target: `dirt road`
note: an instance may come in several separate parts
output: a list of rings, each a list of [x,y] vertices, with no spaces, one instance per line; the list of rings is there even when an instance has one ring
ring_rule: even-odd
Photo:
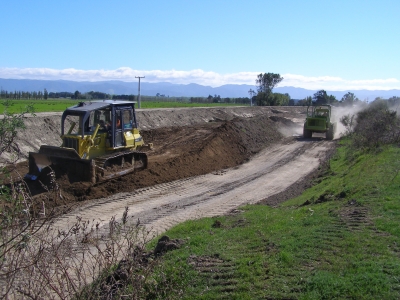
[[[284,190],[297,181],[301,179],[318,166],[320,161],[332,144],[324,140],[307,141],[294,139],[283,144],[278,144],[264,150],[248,162],[238,167],[225,170],[205,175],[188,178],[137,190],[127,193],[120,193],[106,198],[93,201],[66,215],[54,223],[54,227],[62,229],[75,222],[78,215],[83,220],[94,221],[106,230],[110,219],[115,216],[117,220],[122,217],[125,207],[129,207],[129,218],[133,223],[138,221],[158,235],[173,226],[186,220],[225,214],[241,205],[255,203]]]

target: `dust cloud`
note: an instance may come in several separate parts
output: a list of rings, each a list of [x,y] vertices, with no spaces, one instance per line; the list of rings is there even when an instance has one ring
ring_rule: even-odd
[[[363,110],[366,106],[364,103],[361,104],[349,106],[342,106],[338,107],[336,106],[332,106],[332,118],[331,122],[336,122],[336,126],[337,125],[335,134],[334,138],[337,139],[341,137],[346,134],[346,127],[340,122],[341,118],[345,116],[349,116],[351,117],[356,115],[359,111]]]
[[[283,128],[278,128],[279,133],[281,133],[284,137],[301,136],[303,135],[303,122],[300,123],[296,125],[281,127]]]

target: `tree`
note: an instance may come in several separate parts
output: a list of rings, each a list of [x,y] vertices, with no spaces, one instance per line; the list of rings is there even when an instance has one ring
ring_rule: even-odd
[[[80,97],[80,92],[79,91],[75,91],[74,95],[74,99],[79,99]]]
[[[337,102],[339,102],[338,101],[334,95],[330,95],[328,96],[326,91],[324,90],[320,90],[313,95],[314,104],[316,105],[333,104]]]
[[[265,106],[269,105],[268,102],[268,95],[264,92],[257,92],[259,93],[255,96],[256,100],[256,105],[259,106]]]
[[[298,100],[298,105],[305,106],[311,106],[312,104],[312,99],[314,99],[310,96],[307,96],[307,97],[299,101]]]
[[[44,89],[44,94],[43,92],[44,98],[46,101],[48,98],[48,93],[47,89]]]
[[[340,102],[346,105],[351,105],[356,104],[354,103],[360,100],[354,95],[356,94],[349,92],[345,94],[342,98]]]
[[[284,79],[279,75],[281,74],[269,73],[263,73],[265,74],[260,73],[257,77],[256,81],[257,89],[258,93],[262,92],[267,94],[271,94],[274,87],[282,81]]]
[[[318,105],[327,104],[328,102],[328,96],[325,90],[320,90],[314,94],[312,98],[313,99],[315,104]]]
[[[213,98],[213,103],[220,103],[221,102],[221,98],[220,95],[216,95],[215,93],[215,96]]]
[[[400,102],[400,97],[394,96],[388,99],[388,104],[391,106],[396,106],[396,110],[398,106],[399,108]]]
[[[290,96],[287,94],[276,93],[272,93],[268,94],[264,92],[259,92],[256,97],[256,102],[258,106],[279,106],[288,105],[290,100]]]
[[[285,106],[289,104],[290,96],[287,94],[277,93],[273,93],[269,95],[268,100],[268,105],[273,106]]]

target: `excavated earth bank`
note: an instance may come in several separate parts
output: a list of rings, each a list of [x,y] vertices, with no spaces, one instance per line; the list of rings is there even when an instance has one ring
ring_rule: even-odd
[[[302,134],[302,125],[304,121],[306,108],[302,107],[230,107],[226,108],[185,108],[142,110],[136,110],[142,134],[146,142],[154,144],[154,150],[148,152],[149,160],[148,169],[93,186],[87,183],[79,182],[70,183],[67,177],[57,178],[55,185],[47,176],[40,178],[41,182],[27,182],[30,191],[40,205],[44,202],[48,208],[58,207],[64,210],[94,199],[103,198],[122,192],[131,192],[138,189],[189,177],[210,173],[237,166],[247,161],[255,154],[267,147],[272,145],[297,140]],[[37,151],[42,144],[53,145],[60,145],[61,139],[59,138],[61,113],[40,113],[33,117],[26,117],[25,122],[27,129],[17,137],[21,160],[26,159],[29,151]],[[263,200],[265,204],[276,205],[288,197],[297,195],[308,185],[315,174],[306,176],[295,184],[291,185],[287,190]],[[28,172],[27,161],[17,164],[13,177],[22,176]],[[48,192],[44,187],[56,187],[58,191]]]
[[[39,203],[45,202],[48,207],[61,206],[82,201],[104,197],[121,192],[129,192],[136,189],[185,178],[209,173],[239,165],[246,161],[253,155],[269,145],[279,142],[301,132],[300,125],[304,119],[304,107],[288,107],[276,109],[268,107],[236,107],[234,108],[209,108],[142,110],[137,111],[143,137],[146,142],[154,144],[154,150],[148,152],[149,160],[148,169],[93,186],[88,183],[78,182],[70,183],[67,177],[57,178],[58,193],[47,193],[40,182],[27,182],[32,194]],[[27,131],[19,136],[18,143],[22,156],[26,157],[28,151],[37,151],[41,144],[60,145],[60,114],[39,114],[35,118],[26,118]],[[26,173],[28,169],[27,162],[18,163],[17,172],[22,175]],[[42,177],[40,181],[49,187],[50,178]],[[62,200],[58,199],[58,194],[62,194]]]

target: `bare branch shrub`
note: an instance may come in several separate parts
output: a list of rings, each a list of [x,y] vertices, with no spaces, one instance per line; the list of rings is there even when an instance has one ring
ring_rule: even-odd
[[[354,127],[354,133],[352,139],[352,144],[356,149],[367,150],[376,149],[383,145],[396,143],[400,142],[400,121],[395,111],[390,110],[386,101],[384,100],[376,100],[370,104],[367,108],[357,113],[356,118],[356,124]]]
[[[0,258],[0,299],[142,299],[150,297],[165,297],[165,292],[174,288],[165,275],[157,277],[161,285],[158,285],[152,273],[158,261],[152,252],[146,253],[145,245],[153,238],[151,231],[129,219],[127,207],[120,218],[113,217],[106,226],[101,227],[95,220],[87,221],[78,218],[75,223],[67,228],[57,224],[59,217],[53,211],[47,212],[44,202],[36,203],[20,175],[13,179],[8,170],[17,168],[10,167],[0,169]],[[18,148],[15,143],[17,132],[24,129],[23,113],[17,116],[6,113],[0,121],[0,156],[5,152],[13,152],[18,157]],[[44,186],[47,198],[56,202],[62,199],[60,189],[55,179],[54,172],[50,169],[48,185]]]
[[[355,122],[355,115],[349,114],[342,116],[340,119],[341,124],[345,127],[345,131],[344,134],[346,135],[350,135],[353,133]]]
[[[67,230],[61,230],[53,226],[49,219],[41,223],[39,228],[33,231],[21,233],[18,241],[13,248],[9,247],[2,254],[0,280],[2,287],[1,294],[2,298],[61,299],[111,299],[117,297],[123,289],[126,295],[126,286],[129,286],[129,298],[135,299],[140,298],[145,292],[146,281],[155,264],[156,260],[150,258],[151,254],[145,253],[145,246],[152,236],[145,228],[131,224],[123,220],[119,223],[115,217],[111,219],[107,228],[99,228],[95,222],[84,221],[78,218],[75,224]]]
[[[4,107],[4,112],[2,116],[0,116],[0,156],[4,159],[3,153],[7,152],[13,154],[12,161],[16,161],[21,155],[18,145],[16,142],[16,137],[19,131],[25,129],[25,125],[23,120],[26,114],[33,114],[34,110],[33,106],[31,105],[26,106],[22,112],[18,114],[14,114],[9,112],[9,108],[14,104],[11,100],[7,99],[1,103]]]

